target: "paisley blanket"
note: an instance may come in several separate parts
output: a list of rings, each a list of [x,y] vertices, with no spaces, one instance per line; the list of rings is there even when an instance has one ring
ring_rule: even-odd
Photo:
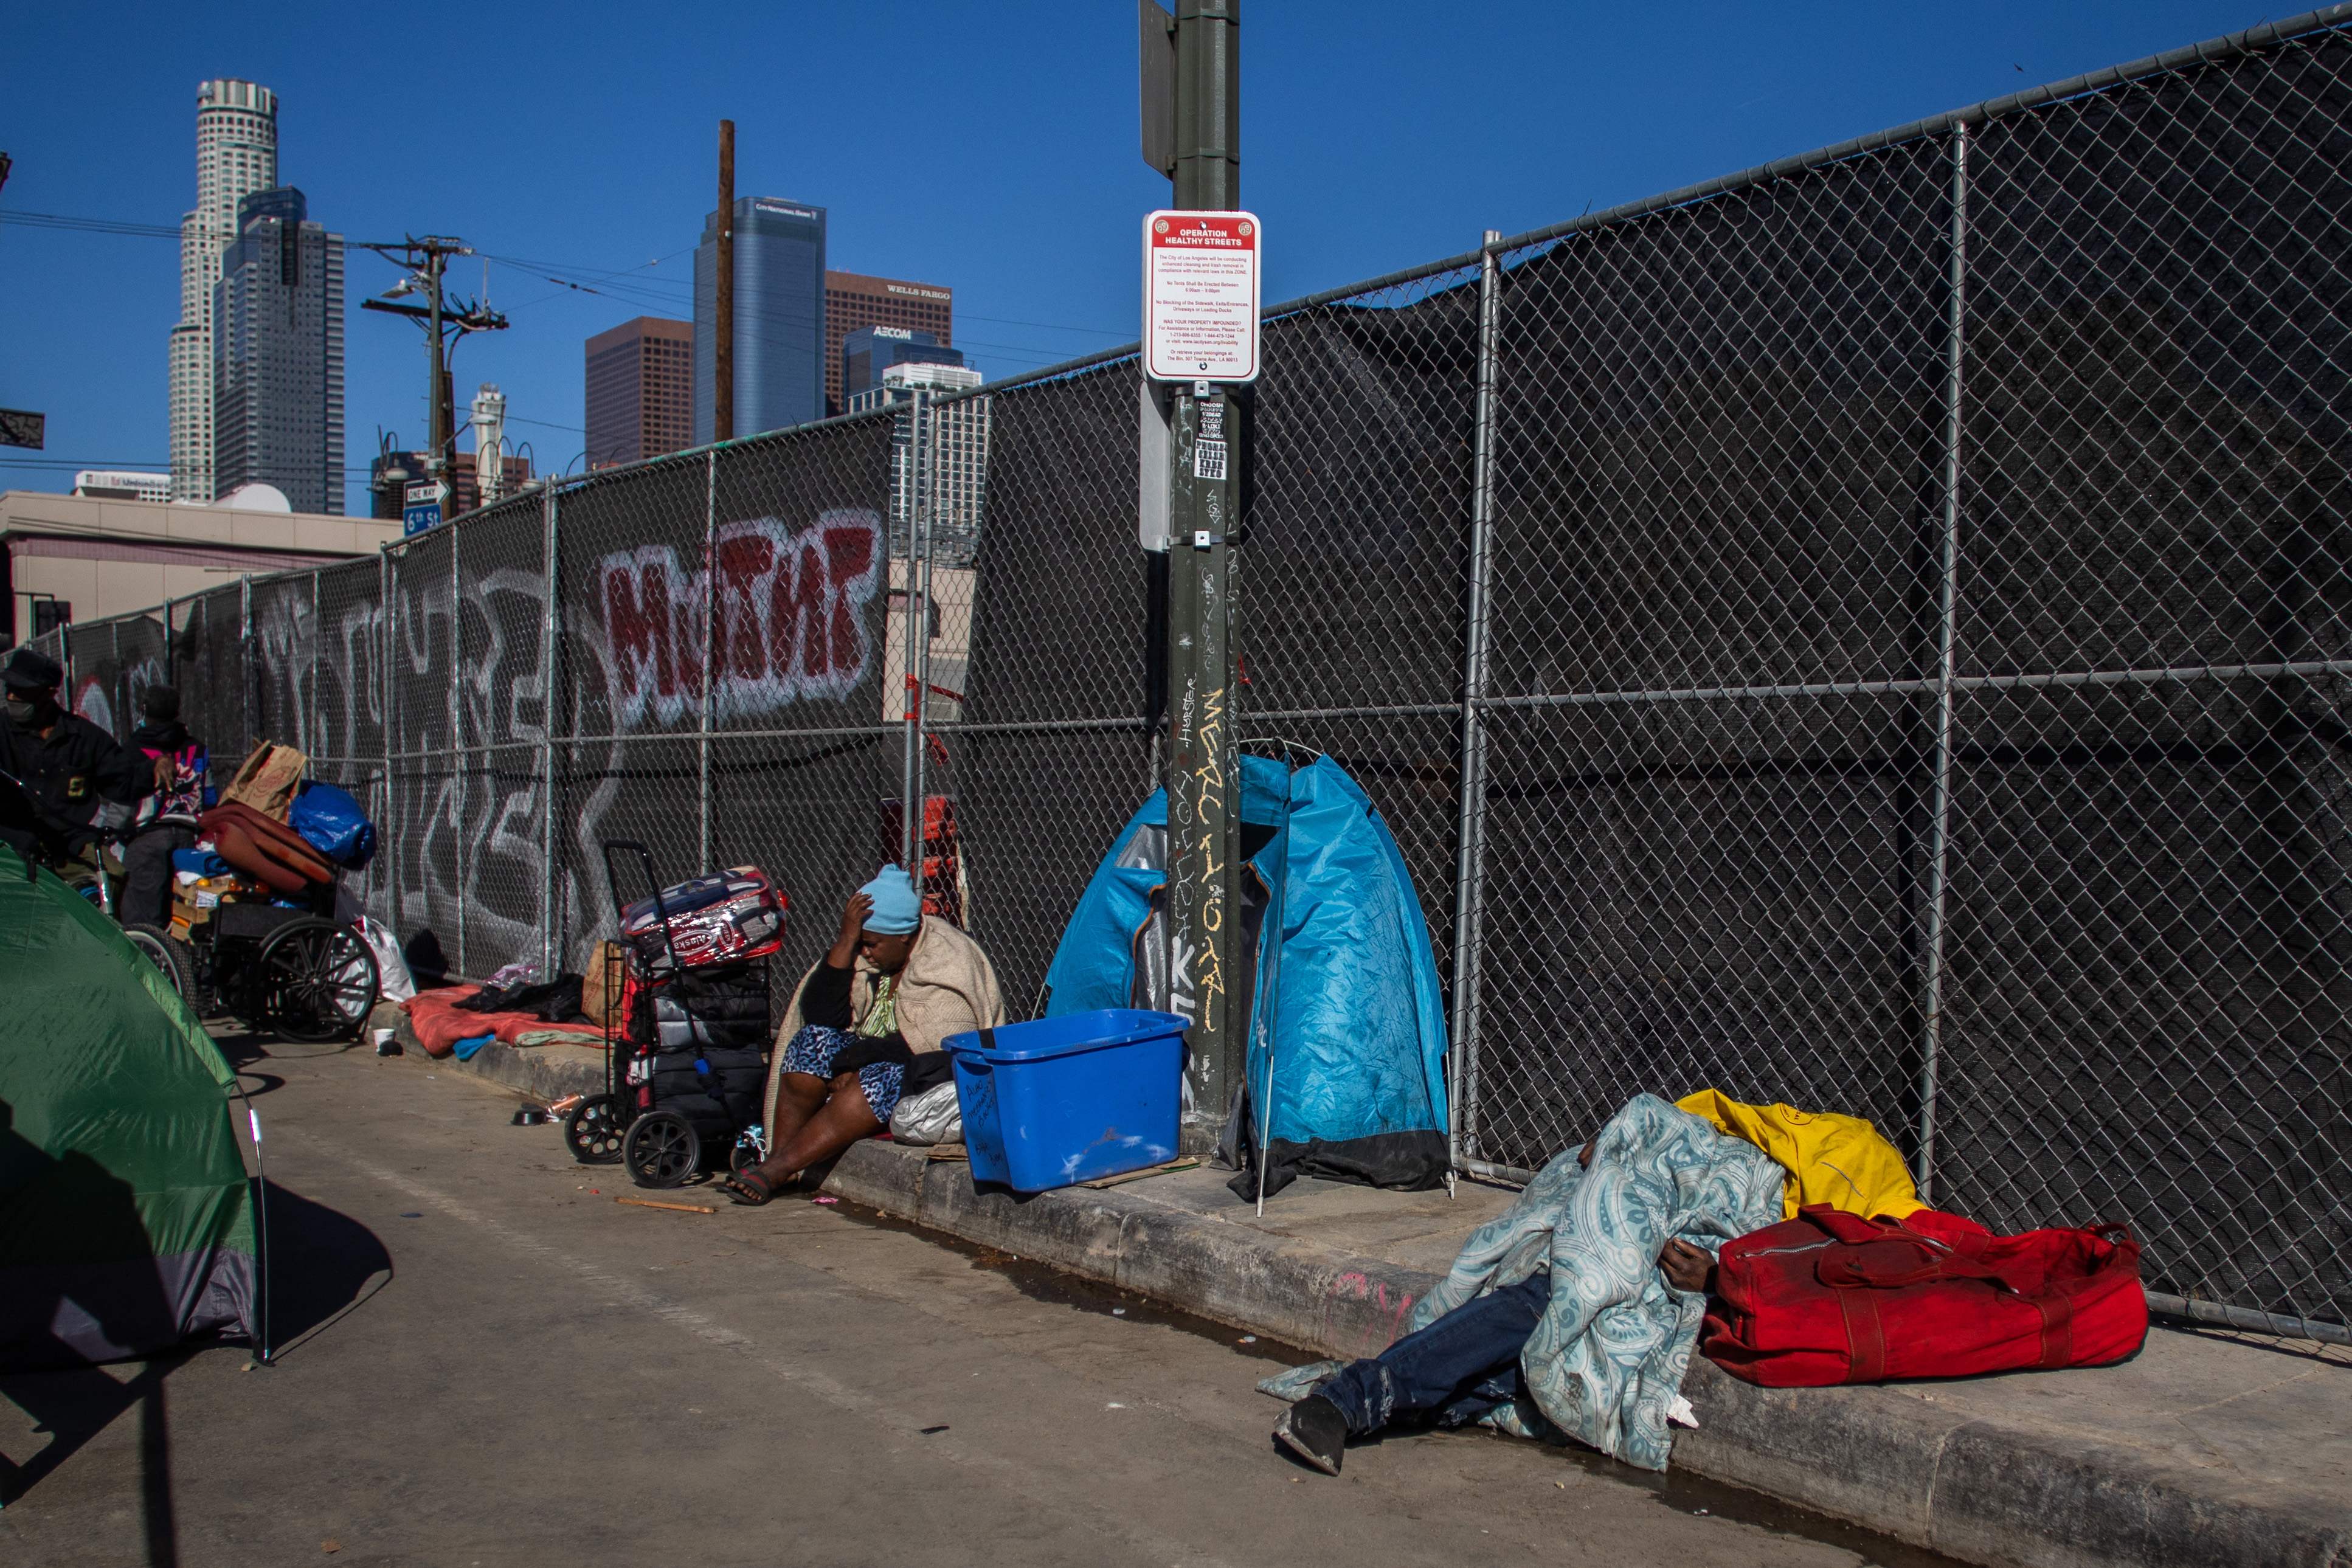
[[[1630,1100],[1599,1134],[1589,1171],[1570,1148],[1550,1161],[1504,1214],[1472,1234],[1444,1281],[1416,1306],[1406,1330],[1416,1331],[1484,1292],[1522,1281],[1540,1267],[1550,1269],[1549,1304],[1521,1354],[1528,1398],[1496,1410],[1487,1423],[1524,1437],[1567,1435],[1634,1466],[1662,1471],[1672,1449],[1666,1414],[1677,1398],[1705,1310],[1706,1297],[1669,1286],[1656,1264],[1665,1240],[1677,1237],[1714,1254],[1723,1242],[1780,1220],[1784,1172],[1751,1144],[1724,1136],[1705,1120],[1645,1093]],[[1270,1378],[1260,1388],[1281,1398],[1303,1397],[1339,1367],[1325,1362]]]

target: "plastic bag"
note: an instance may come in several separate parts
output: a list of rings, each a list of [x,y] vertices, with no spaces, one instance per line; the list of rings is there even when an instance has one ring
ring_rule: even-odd
[[[350,793],[333,785],[312,780],[304,782],[291,802],[288,819],[290,826],[325,857],[351,870],[365,867],[376,850],[377,829]]]
[[[950,1081],[921,1092],[902,1097],[895,1109],[888,1128],[895,1141],[911,1145],[932,1145],[962,1141],[962,1125],[956,1083]]]
[[[376,960],[381,998],[389,1001],[405,1001],[417,993],[413,977],[398,944],[388,928],[371,918],[362,916],[352,922]]]

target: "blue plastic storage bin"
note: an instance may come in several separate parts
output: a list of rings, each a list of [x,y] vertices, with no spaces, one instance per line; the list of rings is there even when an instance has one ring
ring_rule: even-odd
[[[973,1180],[1000,1183],[1022,1191],[1043,1191],[1164,1163],[1176,1157],[1186,1020],[1173,1014],[1137,1009],[1103,1009],[948,1037]]]

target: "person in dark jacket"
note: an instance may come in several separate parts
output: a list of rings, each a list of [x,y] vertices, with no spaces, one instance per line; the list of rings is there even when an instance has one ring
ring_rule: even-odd
[[[122,847],[126,878],[120,911],[121,920],[164,925],[170,917],[174,852],[194,847],[195,832],[183,824],[157,822],[158,818],[199,815],[204,809],[208,765],[207,749],[180,722],[180,697],[175,688],[160,685],[147,688],[141,699],[144,720],[132,731],[131,743],[153,768],[158,789],[140,808],[141,831]]]
[[[30,646],[18,646],[0,667],[0,687],[5,687],[5,711],[0,713],[0,769],[15,780],[29,801],[30,820],[0,819],[0,837],[28,857],[56,868],[77,867],[84,876],[96,871],[95,846],[102,819],[127,822],[131,809],[155,788],[159,768],[116,743],[104,730],[63,708],[58,693],[65,674],[56,661]]]

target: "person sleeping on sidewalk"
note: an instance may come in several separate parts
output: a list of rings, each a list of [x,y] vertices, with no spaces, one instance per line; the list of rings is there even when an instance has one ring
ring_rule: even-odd
[[[1706,1270],[1721,1243],[1780,1219],[1785,1172],[1752,1144],[1722,1134],[1706,1120],[1644,1093],[1632,1098],[1584,1147],[1552,1158],[1505,1213],[1473,1234],[1444,1281],[1414,1307],[1408,1333],[1374,1358],[1303,1367],[1259,1385],[1263,1391],[1296,1400],[1274,1429],[1276,1442],[1318,1469],[1337,1476],[1348,1440],[1415,1420],[1449,1427],[1480,1421],[1525,1437],[1570,1437],[1641,1468],[1664,1469],[1671,1446],[1668,1416],[1687,1417],[1680,1391],[1706,1307]]]
[[[905,870],[891,864],[848,899],[834,946],[803,977],[779,1033],[768,1091],[770,1157],[726,1178],[722,1184],[739,1205],[763,1205],[807,1169],[885,1130],[901,1099],[949,1082],[952,1063],[940,1045],[949,1036],[1003,1023],[1004,1008],[992,966],[978,944],[945,918],[922,914],[919,895]]]
[[[1922,1208],[1898,1153],[1861,1118],[1745,1104],[1706,1089],[1675,1103],[1637,1094],[1582,1149],[1554,1157],[1503,1215],[1472,1235],[1444,1282],[1415,1307],[1408,1333],[1373,1358],[1315,1364],[1264,1381],[1260,1390],[1294,1402],[1273,1432],[1276,1442],[1325,1474],[1339,1474],[1346,1443],[1393,1425],[1485,1423],[1523,1437],[1571,1437],[1638,1467],[1663,1470],[1672,1444],[1667,1423],[1695,1424],[1680,1390],[1714,1283],[1715,1256],[1724,1243],[1776,1223],[1803,1202],[1902,1218]]]

